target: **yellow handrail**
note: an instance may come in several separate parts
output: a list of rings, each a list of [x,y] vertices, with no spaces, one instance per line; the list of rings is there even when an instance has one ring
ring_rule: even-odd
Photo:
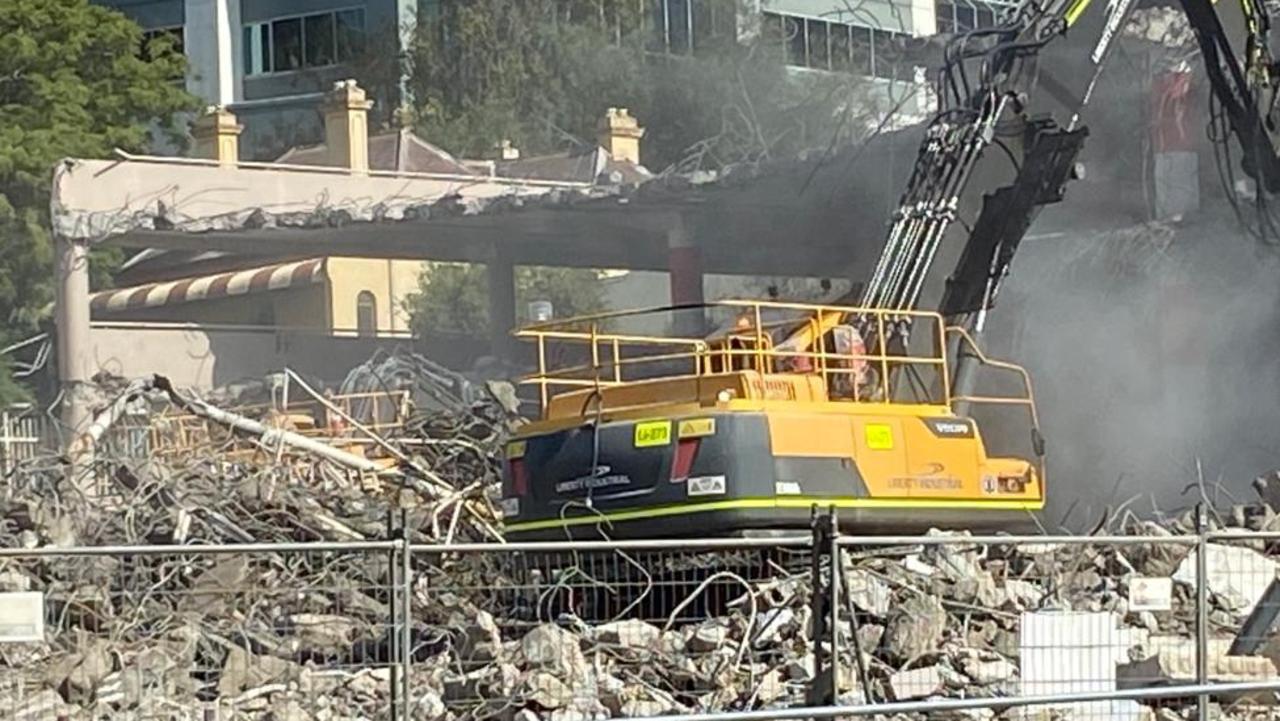
[[[818,373],[827,387],[832,376],[853,373],[838,366],[868,364],[876,368],[882,397],[894,403],[890,371],[905,366],[928,366],[943,376],[943,405],[949,405],[948,362],[943,351],[928,355],[891,354],[887,334],[900,322],[931,322],[941,340],[946,341],[941,315],[926,311],[902,311],[846,306],[775,301],[727,300],[697,306],[619,311],[537,324],[519,330],[516,337],[537,342],[537,371],[521,381],[539,386],[543,408],[547,407],[551,387],[559,387],[612,386],[640,379],[627,377],[628,369],[691,359],[691,372],[664,373],[665,378],[713,376],[749,368],[764,374],[779,372],[779,362],[808,360],[803,372]],[[662,311],[699,309],[730,308],[735,319],[731,325],[705,338],[648,335],[630,332],[608,332],[601,324]],[[878,335],[871,349],[879,352],[835,353],[828,345],[825,335],[839,324],[852,322]],[[556,367],[548,356],[552,343],[587,346],[586,353],[570,364]],[[799,313],[799,317],[766,317],[765,312]],[[785,331],[785,341],[774,342],[774,332]],[[624,349],[642,349],[641,353],[625,357]],[[610,350],[608,359],[600,352],[602,344]]]

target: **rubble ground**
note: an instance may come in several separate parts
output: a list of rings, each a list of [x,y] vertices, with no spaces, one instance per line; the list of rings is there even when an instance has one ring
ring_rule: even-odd
[[[45,602],[44,642],[0,643],[0,719],[169,719],[215,709],[220,719],[391,719],[407,698],[412,719],[581,720],[801,706],[807,702],[832,638],[815,639],[809,548],[514,551],[443,551],[443,543],[500,541],[496,495],[503,442],[517,420],[515,396],[508,385],[470,382],[417,356],[381,356],[353,372],[337,395],[406,389],[412,412],[372,434],[358,430],[379,420],[352,412],[324,441],[385,470],[309,453],[282,434],[232,434],[215,423],[174,415],[171,393],[140,391],[108,431],[91,467],[92,486],[67,471],[67,459],[51,455],[22,464],[6,478],[0,498],[0,592],[40,592]],[[1187,514],[1159,522],[1124,517],[1111,532],[1150,538],[1144,543],[977,543],[962,536],[903,546],[846,538],[840,548],[840,595],[834,630],[836,702],[849,704],[947,697],[1011,696],[1096,682],[1099,667],[1121,688],[1193,680],[1197,557]],[[1276,607],[1277,544],[1258,533],[1278,529],[1273,483],[1260,482],[1261,501],[1215,516],[1207,555],[1211,680],[1277,680],[1280,643],[1264,613]],[[1106,614],[1095,634],[1066,639],[1049,651],[1086,650],[1105,660],[1096,669],[1045,665],[1024,633],[1028,617],[1071,619],[1072,614]],[[1272,714],[1269,698],[1216,698],[1223,719]],[[184,402],[184,409],[243,407],[256,389],[242,388]],[[1183,702],[1125,708],[1137,718],[1191,718],[1191,705]],[[226,552],[225,545],[322,542],[351,544],[316,550],[299,545]],[[1003,717],[1079,718],[1081,708],[1001,713]],[[166,546],[153,552],[90,553],[86,546]],[[302,434],[297,421],[265,413],[260,423]],[[406,579],[400,539],[427,546],[410,556]],[[983,720],[996,714],[973,709],[956,715]],[[1263,631],[1237,639],[1244,621]],[[188,424],[183,446],[173,444],[180,424]],[[148,437],[147,453],[126,451]],[[412,659],[407,680],[398,660]]]

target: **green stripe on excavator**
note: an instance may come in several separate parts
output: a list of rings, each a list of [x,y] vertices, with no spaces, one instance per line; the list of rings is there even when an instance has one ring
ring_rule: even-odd
[[[777,508],[808,508],[814,506],[844,508],[922,508],[968,510],[1034,511],[1043,510],[1044,502],[1040,500],[1007,500],[999,501],[920,499],[830,498],[819,497],[790,496],[777,498],[754,498],[662,506],[605,514],[503,524],[507,532],[523,532],[577,525],[647,519],[703,512]]]

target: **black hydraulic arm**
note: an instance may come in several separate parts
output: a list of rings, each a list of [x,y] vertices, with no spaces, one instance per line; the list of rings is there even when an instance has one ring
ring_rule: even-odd
[[[1021,240],[1041,208],[1062,199],[1067,182],[1078,175],[1077,158],[1089,131],[1080,124],[1080,113],[1092,98],[1110,50],[1139,0],[1067,0],[1043,3],[1030,0],[1006,13],[997,27],[960,33],[949,39],[936,83],[939,111],[928,127],[879,260],[864,290],[863,305],[896,309],[936,308],[948,319],[980,332],[983,315],[992,305]],[[1198,41],[1223,134],[1235,137],[1243,171],[1269,192],[1280,187],[1280,160],[1277,156],[1275,111],[1277,70],[1268,41],[1269,17],[1260,0],[1179,0]]]
[[[1270,19],[1265,7],[1253,0],[1180,0],[1180,4],[1194,33],[1202,55],[1213,98],[1240,150],[1242,170],[1270,193],[1280,189],[1280,162],[1276,150],[1276,121],[1275,116],[1277,68],[1272,56],[1269,37]]]

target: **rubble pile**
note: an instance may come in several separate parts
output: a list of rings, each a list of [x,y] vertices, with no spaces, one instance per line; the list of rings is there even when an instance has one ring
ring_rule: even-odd
[[[347,385],[377,381],[379,388],[347,390],[356,400],[340,405],[296,375],[291,390],[311,405],[271,406],[285,376],[224,387],[202,399],[171,389],[163,378],[129,383],[102,378],[100,411],[89,432],[97,439],[95,454],[77,471],[68,457],[51,454],[20,463],[0,484],[0,548],[31,549],[119,546],[181,546],[376,541],[403,536],[418,543],[502,540],[493,499],[500,481],[500,451],[516,420],[515,396],[506,383],[474,384],[416,355],[380,355],[354,372]],[[350,710],[340,717],[385,717],[393,580],[390,554],[369,552],[295,553],[266,552],[247,554],[59,555],[0,560],[0,592],[41,592],[46,608],[46,644],[0,642],[0,718],[195,718],[206,701],[238,713],[271,712],[273,718],[309,718],[291,711],[302,699],[276,704],[278,693],[315,693]],[[412,375],[390,373],[398,367],[413,368]],[[387,400],[405,398],[401,408]]]
[[[493,500],[502,445],[515,422],[516,399],[508,386],[468,382],[418,356],[380,356],[352,372],[338,394],[361,394],[409,388],[412,411],[394,426],[341,413],[343,431],[324,438],[338,456],[297,440],[298,420],[265,410],[253,420],[152,383],[117,407],[153,420],[170,436],[187,419],[159,410],[168,405],[236,432],[195,437],[181,453],[120,452],[120,437],[91,466],[94,494],[68,472],[68,459],[51,457],[20,466],[0,491],[0,548],[40,549],[44,555],[0,559],[0,592],[39,591],[46,603],[44,642],[0,643],[0,719],[389,719],[408,691],[413,719],[568,721],[794,706],[822,700],[850,703],[1016,696],[1098,670],[1043,661],[1045,651],[1091,650],[1120,687],[1189,682],[1194,678],[1196,547],[1167,539],[1195,531],[1190,514],[1148,522],[1127,515],[1107,529],[1149,540],[1138,544],[980,544],[959,535],[942,544],[862,545],[843,548],[834,629],[817,638],[808,550],[515,552],[447,550],[412,555],[406,583],[400,557],[389,549],[57,555],[68,546],[230,544],[399,539],[402,532],[415,543],[499,540]],[[1279,594],[1272,588],[1280,548],[1262,540],[1215,541],[1207,546],[1211,679],[1229,681],[1279,678],[1280,639],[1259,615]],[[1280,528],[1280,478],[1258,483],[1262,501],[1211,518],[1216,529],[1275,530]],[[1026,619],[1106,614],[1105,632],[1078,635],[1042,648],[1028,642]],[[139,427],[154,441],[157,424],[137,426],[118,419],[110,431],[139,442]],[[1242,715],[1260,699],[1221,699],[1223,719]],[[230,407],[262,390],[244,388],[211,397]],[[1162,721],[1191,717],[1182,702],[1159,710]],[[1165,584],[1166,598],[1145,598],[1147,583]],[[295,377],[293,393],[316,391]],[[413,659],[409,675],[396,662],[405,655]],[[973,719],[994,718],[993,711],[960,714]],[[829,682],[833,699],[815,696]]]

